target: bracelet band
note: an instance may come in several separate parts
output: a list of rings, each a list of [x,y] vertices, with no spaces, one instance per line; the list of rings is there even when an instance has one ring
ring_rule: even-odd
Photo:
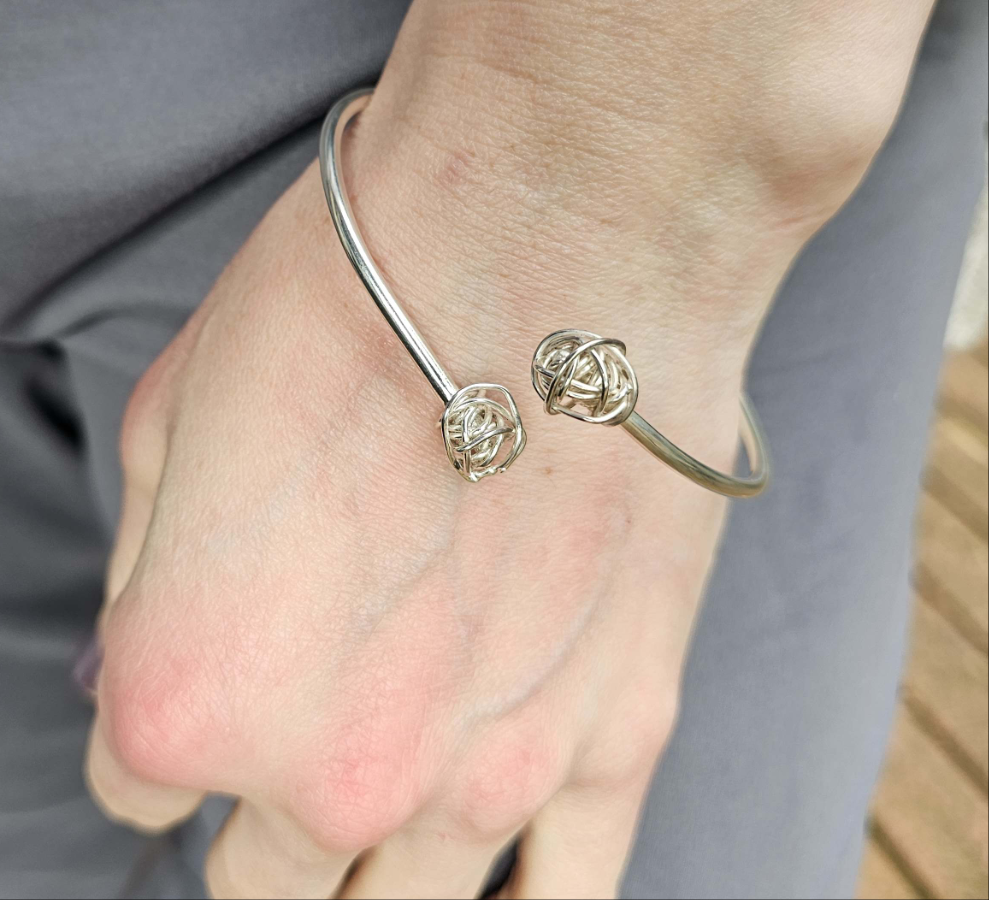
[[[638,381],[625,355],[626,345],[621,341],[578,330],[563,330],[548,335],[540,344],[533,357],[531,372],[533,385],[549,414],[563,414],[593,424],[620,425],[653,455],[698,485],[717,493],[736,498],[755,496],[764,490],[770,479],[771,468],[765,439],[750,401],[743,395],[741,402],[743,416],[740,431],[751,474],[745,477],[735,477],[711,468],[680,449],[635,411],[638,394]]]
[[[440,423],[448,458],[456,470],[470,482],[505,471],[519,455],[525,446],[526,437],[514,399],[505,387],[490,383],[480,383],[458,388],[401,306],[372,259],[355,220],[344,183],[340,166],[342,138],[348,124],[369,102],[374,89],[365,88],[354,91],[340,99],[327,114],[320,136],[319,153],[323,186],[333,222],[342,245],[355,270],[376,304],[445,406]]]

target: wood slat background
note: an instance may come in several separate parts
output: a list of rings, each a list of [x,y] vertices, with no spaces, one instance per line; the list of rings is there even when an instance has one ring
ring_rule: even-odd
[[[915,580],[916,590],[911,652],[903,682],[898,717],[873,805],[869,838],[860,875],[859,898],[987,898],[989,891],[987,787],[989,783],[989,690],[987,592],[989,588],[987,430],[989,423],[989,378],[985,345],[976,350],[948,357],[945,364],[938,411],[918,517]]]

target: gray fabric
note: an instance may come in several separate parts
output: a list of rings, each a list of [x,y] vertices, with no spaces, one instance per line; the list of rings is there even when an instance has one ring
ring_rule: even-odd
[[[343,89],[372,79],[382,66],[408,4],[404,2],[295,2],[289,5],[263,2],[219,3],[176,3],[38,0],[27,4],[1,0],[0,11],[0,246],[17,264],[0,266],[0,316],[23,314],[45,299],[47,290],[76,267],[150,221],[156,215],[246,159],[320,116]]]
[[[89,710],[72,692],[68,671],[98,603],[102,567],[120,500],[115,445],[123,404],[135,380],[174,333],[267,207],[315,154],[315,119],[334,96],[372,75],[387,53],[404,5],[354,2],[328,4],[0,4],[0,897],[199,897],[201,857],[226,808],[218,802],[174,835],[150,844],[106,823],[86,798],[78,771]],[[629,897],[823,897],[852,895],[867,802],[885,743],[901,660],[907,613],[911,522],[947,310],[981,176],[986,80],[986,4],[952,0],[939,6],[901,122],[860,193],[802,256],[778,300],[753,360],[750,385],[775,449],[778,479],[767,497],[735,505],[687,668],[682,720],[653,785],[626,885]]]
[[[908,583],[914,515],[947,315],[981,181],[987,84],[986,5],[961,2],[939,4],[897,129],[854,199],[803,254],[778,298],[752,362],[749,387],[775,450],[776,482],[772,492],[752,503],[735,503],[687,669],[681,723],[653,786],[627,888],[634,897],[853,897],[863,819],[888,736],[910,608]]]

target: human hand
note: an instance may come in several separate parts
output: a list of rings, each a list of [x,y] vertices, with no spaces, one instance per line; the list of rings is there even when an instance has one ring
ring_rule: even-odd
[[[730,468],[738,419],[737,398],[747,352],[772,293],[799,247],[849,194],[890,123],[923,16],[914,9],[885,32],[887,65],[877,67],[872,7],[806,6],[819,14],[812,30],[790,4],[678,7],[675,23],[654,19],[654,7],[629,4],[615,11],[440,3],[415,6],[377,93],[346,142],[346,162],[355,211],[373,252],[424,331],[463,382],[492,377],[512,388],[531,439],[507,475],[470,486],[450,472],[434,424],[440,407],[354,277],[332,230],[313,168],[274,207],[182,333],[149,371],[134,394],[124,427],[125,505],[109,574],[103,630],[106,656],[88,766],[93,791],[110,814],[144,828],[164,828],[192,812],[205,791],[243,798],[210,854],[207,877],[216,896],[473,896],[498,850],[521,833],[520,864],[507,893],[518,897],[613,896],[651,769],[674,723],[681,663],[722,520],[724,503],[670,472],[617,433],[545,417],[528,385],[528,360],[542,336],[564,326],[625,338],[642,387],[641,410],[676,441],[720,468]],[[867,78],[843,65],[841,97],[821,63],[854,38],[874,51]],[[783,58],[818,67],[818,75],[779,71]]]

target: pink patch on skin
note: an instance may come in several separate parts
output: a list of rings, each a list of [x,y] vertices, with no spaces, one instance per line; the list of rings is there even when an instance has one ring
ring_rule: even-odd
[[[101,680],[100,702],[107,721],[107,735],[118,756],[134,774],[157,783],[194,788],[222,789],[224,785],[216,784],[215,774],[224,770],[218,759],[229,731],[221,713],[222,705],[210,686],[209,674],[204,672],[202,656],[159,647],[153,653],[108,655]]]
[[[444,729],[432,727],[449,709],[451,643],[456,638],[433,613],[434,608],[422,608],[415,617],[424,630],[421,636],[402,634],[402,650],[395,650],[395,635],[383,634],[377,644],[365,647],[358,665],[334,687],[337,697],[346,700],[346,707],[331,715],[319,729],[326,739],[311,748],[295,768],[302,774],[291,801],[297,815],[320,843],[337,850],[356,851],[375,844],[393,832],[423,804],[451,748],[435,739]],[[405,631],[395,622],[388,623],[399,631]]]
[[[545,708],[534,705],[526,710],[510,724],[503,724],[488,735],[469,757],[466,768],[469,774],[459,793],[460,810],[464,826],[480,835],[507,834],[523,824],[557,791],[567,772],[569,761],[561,749],[559,729],[551,729],[546,722]]]

